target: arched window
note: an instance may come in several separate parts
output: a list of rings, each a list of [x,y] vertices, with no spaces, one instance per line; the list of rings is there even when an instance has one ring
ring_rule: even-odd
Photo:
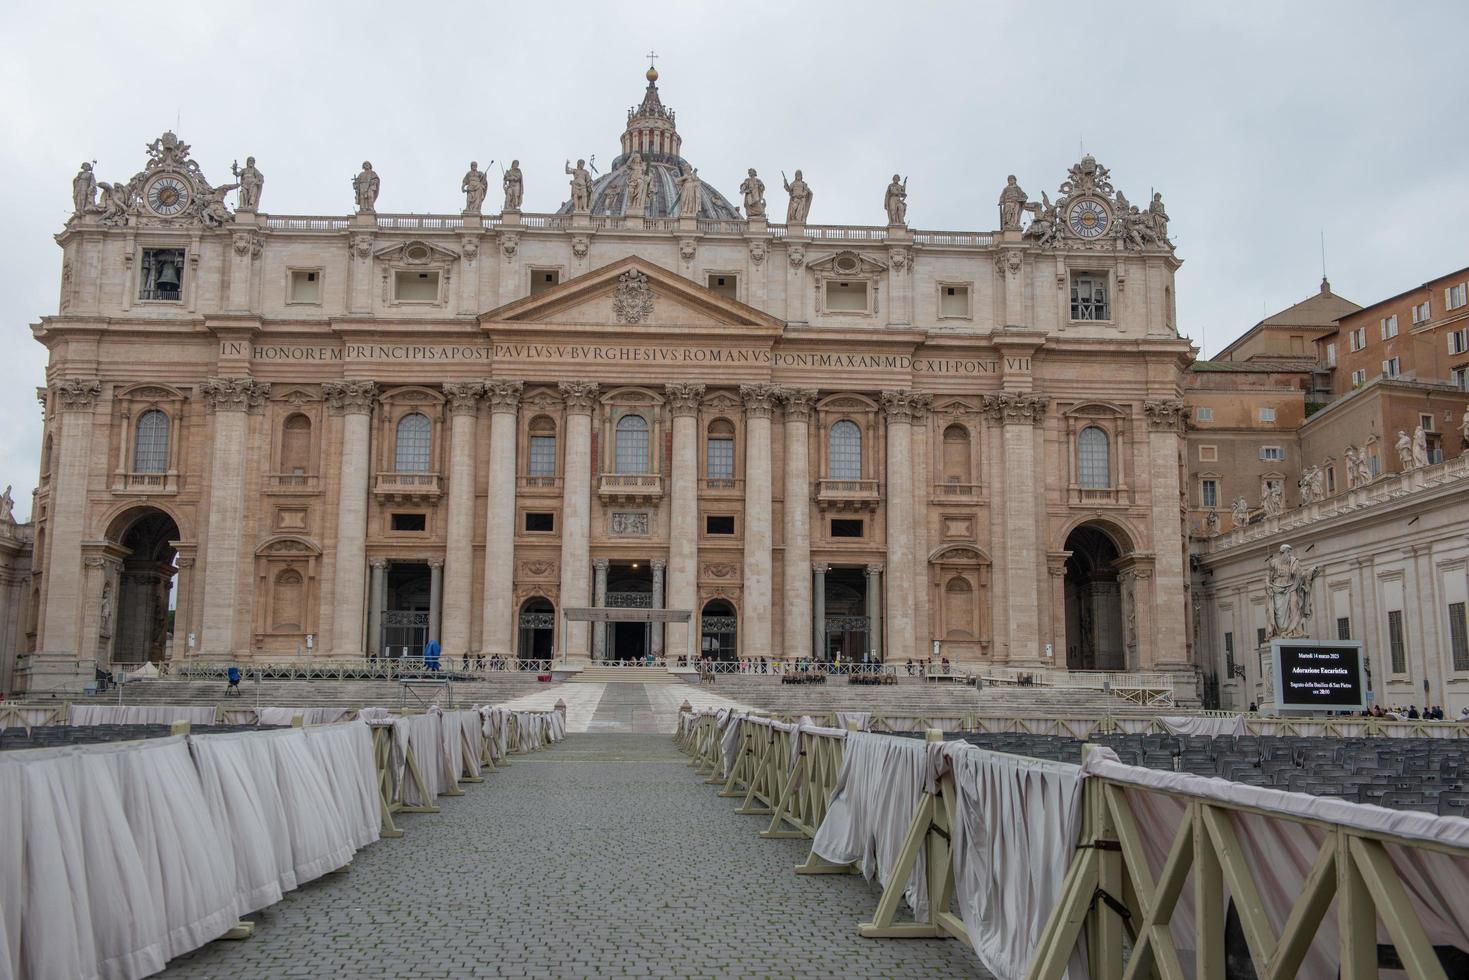
[[[411,472],[426,472],[430,469],[431,439],[431,421],[424,415],[416,412],[405,416],[398,423],[396,433],[395,458],[395,471],[404,473]]]
[[[168,462],[169,416],[161,410],[153,409],[143,413],[138,419],[134,449],[133,471],[137,473],[166,473]]]
[[[1088,426],[1079,433],[1077,446],[1080,487],[1090,489],[1102,489],[1111,487],[1109,438],[1106,433],[1098,426]]]
[[[287,417],[283,424],[281,444],[281,473],[288,475],[306,475],[309,465],[312,423],[306,415],[297,413]]]
[[[842,420],[835,423],[830,430],[828,450],[828,478],[835,480],[862,480],[862,445],[861,432],[857,424],[849,420]]]
[[[711,480],[732,480],[735,475],[734,429],[732,423],[726,419],[717,419],[709,426],[706,450],[706,477]]]
[[[615,472],[619,474],[641,474],[649,472],[649,428],[646,419],[639,415],[629,414],[618,420],[616,427],[615,452]]]
[[[554,421],[546,416],[537,416],[530,424],[529,449],[527,467],[527,475],[533,477],[547,477],[554,478],[556,471],[556,426]]]
[[[300,573],[292,569],[287,569],[278,575],[274,584],[274,592],[272,601],[273,627],[278,630],[300,630],[304,603],[304,583]]]
[[[967,484],[972,481],[970,432],[961,424],[951,424],[944,430],[942,446],[944,482],[949,483]]]

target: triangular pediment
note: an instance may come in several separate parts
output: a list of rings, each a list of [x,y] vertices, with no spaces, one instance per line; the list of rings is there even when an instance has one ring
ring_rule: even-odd
[[[481,322],[520,323],[553,323],[557,325],[619,327],[631,330],[650,328],[746,327],[758,331],[780,332],[784,325],[780,320],[754,308],[721,295],[668,270],[637,257],[629,257],[560,284],[540,294],[526,297],[480,315]]]

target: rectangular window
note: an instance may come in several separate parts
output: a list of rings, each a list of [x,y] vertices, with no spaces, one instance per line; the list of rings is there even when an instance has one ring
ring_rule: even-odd
[[[1257,648],[1265,646],[1266,642],[1266,630],[1263,626],[1257,629]]]
[[[181,282],[185,267],[185,250],[180,248],[143,249],[140,273],[140,288],[139,299],[147,301],[179,301],[181,297]]]
[[[1329,367],[1335,367],[1337,359],[1336,343],[1332,342],[1326,345],[1326,362]]]
[[[1200,406],[1196,408],[1195,416],[1197,421],[1202,422],[1209,422],[1213,421],[1213,412],[1211,407]]]
[[[1397,356],[1392,358],[1386,359],[1382,362],[1382,373],[1384,377],[1391,378],[1397,378],[1400,372],[1400,360]]]
[[[710,273],[707,278],[707,285],[711,291],[732,300],[737,300],[737,278],[734,274],[724,273]]]
[[[320,284],[320,273],[316,270],[292,270],[290,274],[288,303],[317,304],[321,303]]]
[[[1462,354],[1469,350],[1469,328],[1462,328],[1458,330],[1449,332],[1447,338],[1448,354],[1453,355]]]
[[[1455,602],[1448,604],[1448,613],[1450,640],[1453,670],[1457,672],[1469,671],[1469,627],[1466,623],[1466,602]]]
[[[529,442],[528,476],[537,477],[554,477],[556,472],[556,441],[555,436],[531,436]]]
[[[941,318],[968,318],[970,314],[970,291],[968,285],[940,285],[940,305],[939,314]]]
[[[1337,617],[1336,624],[1337,639],[1342,640],[1351,640],[1350,617]]]
[[[1077,321],[1103,321],[1111,319],[1107,293],[1107,281],[1105,276],[1092,273],[1073,273],[1071,280],[1071,319]]]
[[[551,512],[526,512],[524,516],[524,530],[529,533],[553,533],[555,528],[555,515]]]
[[[530,296],[538,295],[555,287],[559,282],[559,270],[532,269],[530,273]]]
[[[731,515],[706,515],[706,535],[733,535],[735,531],[735,517]]]
[[[1263,422],[1276,422],[1276,409],[1272,407],[1260,407],[1258,410],[1258,421]]]
[[[1259,452],[1259,459],[1267,461],[1282,461],[1286,458],[1282,447],[1274,446],[1262,446]]]
[[[834,538],[862,538],[864,531],[864,521],[860,519],[831,519],[830,536]]]
[[[1457,285],[1449,287],[1445,290],[1445,303],[1446,309],[1451,310],[1459,308],[1469,302],[1469,298],[1466,298],[1466,283],[1461,283]]]
[[[1212,479],[1205,479],[1201,481],[1201,488],[1202,506],[1206,508],[1216,508],[1218,505],[1218,485],[1216,480]]]
[[[391,518],[391,530],[395,532],[426,532],[426,515],[422,513],[392,513]]]
[[[1451,369],[1450,374],[1451,383],[1460,390],[1465,391],[1469,391],[1469,366]]]
[[[1416,325],[1426,322],[1431,318],[1431,304],[1429,300],[1425,301],[1412,307],[1412,313],[1413,323]]]
[[[1419,421],[1420,426],[1426,430],[1424,431],[1430,433],[1434,431],[1434,416],[1431,414],[1420,414]]]
[[[399,302],[426,303],[434,303],[439,300],[439,272],[423,272],[411,271],[397,271],[394,276],[395,288],[395,299]]]
[[[1211,445],[1200,445],[1198,448],[1198,457],[1200,462],[1212,462],[1218,460],[1218,453],[1217,446]]]
[[[706,478],[728,480],[734,478],[735,464],[734,440],[726,438],[710,438],[707,443]]]
[[[864,282],[838,281],[829,281],[826,285],[826,308],[828,312],[855,312],[866,313],[868,309],[868,284]]]
[[[1388,624],[1391,666],[1392,674],[1406,674],[1406,659],[1405,640],[1403,624],[1403,614],[1401,610],[1390,610],[1388,614]]]
[[[1353,388],[1359,387],[1365,383],[1366,379],[1366,373],[1365,369],[1356,369],[1351,372],[1351,383]]]
[[[1223,636],[1223,641],[1226,664],[1226,681],[1234,676],[1235,670],[1235,657],[1234,644],[1232,632],[1225,632]]]
[[[1365,348],[1365,327],[1358,327],[1353,329],[1349,333],[1349,343],[1351,351],[1356,352]]]
[[[1381,339],[1385,340],[1395,338],[1398,332],[1398,322],[1396,314],[1380,320]]]
[[[1329,466],[1326,471],[1326,488],[1328,493],[1334,493],[1336,488],[1336,472],[1334,466]]]

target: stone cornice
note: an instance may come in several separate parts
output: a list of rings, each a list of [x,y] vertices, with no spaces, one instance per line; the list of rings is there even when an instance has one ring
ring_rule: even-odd
[[[1042,395],[1027,393],[1002,393],[995,395],[984,395],[982,404],[983,410],[990,420],[1004,424],[1021,424],[1026,423],[1039,425],[1044,423],[1049,399]]]
[[[558,388],[564,401],[568,414],[588,414],[592,412],[599,388],[598,383],[583,381],[563,381],[558,383]]]
[[[479,404],[485,393],[485,385],[480,382],[450,382],[442,385],[451,415],[473,415],[477,413]]]
[[[485,398],[489,402],[492,413],[507,413],[514,414],[518,409],[524,386],[522,381],[516,381],[488,382],[483,386]]]
[[[260,410],[269,394],[271,385],[267,383],[259,383],[249,378],[210,378],[199,385],[198,390],[203,397],[210,412],[256,412]]]
[[[93,411],[101,392],[101,382],[96,379],[81,380],[68,379],[55,382],[47,389],[44,403],[48,409],[58,411]]]
[[[739,389],[747,418],[771,418],[780,389],[774,384],[742,384]]]
[[[671,416],[675,418],[696,415],[701,405],[706,388],[705,384],[691,383],[671,383],[664,387]]]
[[[343,381],[324,383],[322,390],[330,411],[334,414],[371,414],[377,395],[377,385],[370,381]]]

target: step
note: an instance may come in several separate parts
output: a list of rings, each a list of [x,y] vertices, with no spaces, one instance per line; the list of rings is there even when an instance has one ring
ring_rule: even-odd
[[[675,684],[681,681],[663,667],[635,666],[617,667],[592,665],[585,668],[568,681],[572,683],[636,684]]]

